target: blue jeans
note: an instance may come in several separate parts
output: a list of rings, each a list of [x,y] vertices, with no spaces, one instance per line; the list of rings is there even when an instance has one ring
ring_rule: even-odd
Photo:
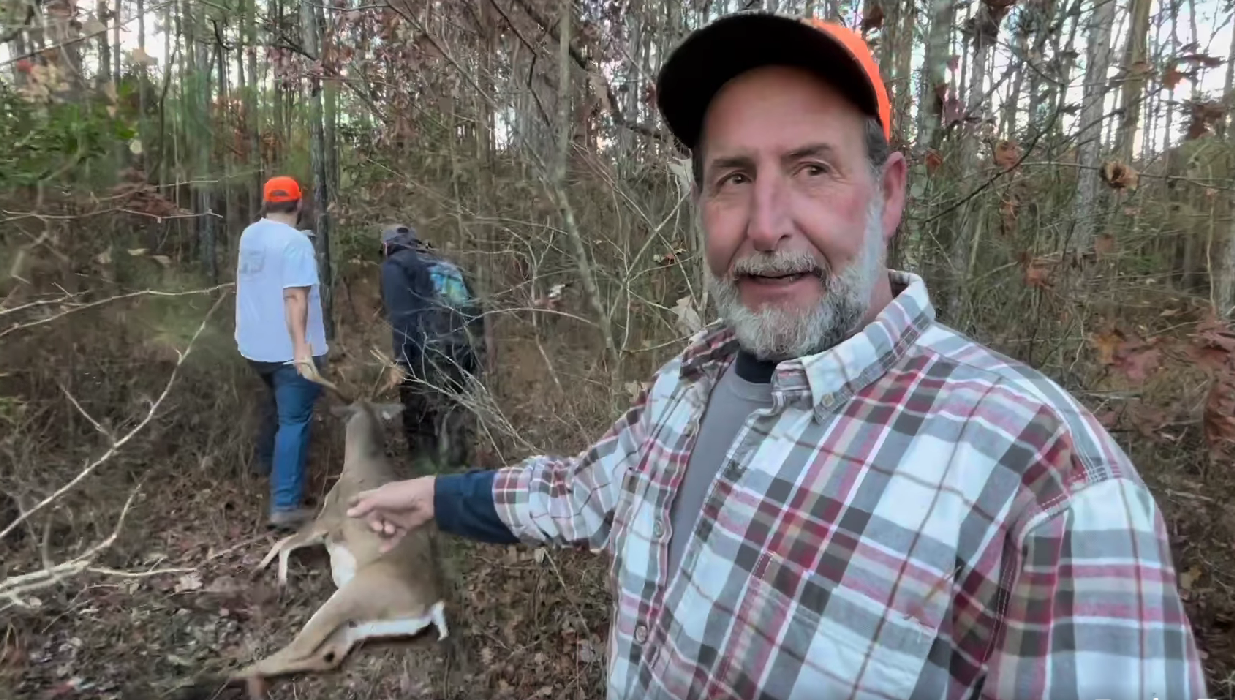
[[[264,406],[257,447],[257,462],[265,470],[271,473],[271,511],[293,510],[301,506],[306,479],[311,420],[314,404],[323,391],[321,386],[300,376],[293,365],[274,362],[249,361],[250,365],[268,387],[269,394]],[[320,356],[313,359],[320,372],[325,362]]]

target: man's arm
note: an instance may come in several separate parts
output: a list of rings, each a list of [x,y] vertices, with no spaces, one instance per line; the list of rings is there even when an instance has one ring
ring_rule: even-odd
[[[438,526],[444,531],[491,543],[585,544],[595,550],[609,545],[613,512],[621,495],[624,479],[631,464],[638,460],[645,445],[648,426],[649,389],[641,393],[632,406],[592,447],[573,457],[535,456],[513,466],[493,471],[437,476],[434,510]],[[663,368],[653,380],[652,387],[665,372]]]
[[[293,344],[296,360],[303,359],[302,354],[308,354],[307,332],[308,316],[308,295],[310,287],[319,283],[316,261],[311,243],[306,239],[290,242],[284,250],[282,287],[286,325]]]
[[[286,326],[292,340],[293,346],[298,352],[307,346],[308,287],[285,287],[283,291],[283,298]]]
[[[1101,699],[1144,698],[1195,700],[1207,697],[1201,664],[1190,625],[1180,598],[1164,523],[1149,491],[1128,479],[1112,478],[1079,489],[1057,508],[1037,516],[1026,525],[1019,549],[1020,563],[1008,597],[1001,630],[988,663],[989,675],[983,698],[1066,697]]]

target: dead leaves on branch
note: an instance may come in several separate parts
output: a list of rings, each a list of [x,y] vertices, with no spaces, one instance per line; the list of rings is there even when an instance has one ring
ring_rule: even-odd
[[[864,35],[871,31],[882,29],[886,16],[881,3],[873,3],[866,12],[860,24],[860,32]]]
[[[1011,170],[1018,166],[1023,157],[1022,149],[1016,141],[1006,140],[1001,140],[994,146],[992,158],[995,164],[1002,170]]]
[[[1017,256],[1023,272],[1023,278],[1026,285],[1032,288],[1045,289],[1050,289],[1054,287],[1053,272],[1058,261],[1045,256],[1033,256],[1029,251],[1023,251]]]
[[[1196,139],[1212,132],[1215,125],[1222,120],[1226,113],[1226,108],[1218,102],[1212,100],[1203,102],[1194,100],[1186,103],[1188,108],[1189,120],[1185,139]]]
[[[1120,190],[1124,189],[1135,190],[1139,182],[1139,173],[1131,166],[1120,161],[1108,161],[1101,166],[1099,173],[1102,181],[1113,189]]]
[[[1205,69],[1216,68],[1221,66],[1225,63],[1226,59],[1193,52],[1194,53],[1184,53],[1169,60],[1164,68],[1160,82],[1163,88],[1173,91],[1185,78],[1195,81],[1199,78],[1200,72]],[[1152,73],[1151,67],[1144,72],[1148,74]],[[1181,63],[1187,67],[1181,69]]]

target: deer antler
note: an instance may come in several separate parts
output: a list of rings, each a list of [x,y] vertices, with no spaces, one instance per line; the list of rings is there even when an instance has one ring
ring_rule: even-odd
[[[305,362],[297,362],[300,374],[305,378],[324,387],[332,392],[341,400],[346,403],[350,404],[354,402],[355,398],[342,390],[333,382],[327,379],[321,375],[313,361],[311,360]],[[310,346],[310,355],[312,349]]]

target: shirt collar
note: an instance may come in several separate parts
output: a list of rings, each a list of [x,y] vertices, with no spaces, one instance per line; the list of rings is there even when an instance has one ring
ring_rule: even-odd
[[[895,295],[893,300],[862,330],[836,346],[823,352],[780,362],[772,379],[774,392],[783,394],[787,403],[808,399],[817,414],[831,411],[880,377],[914,345],[918,338],[935,320],[935,312],[923,279],[912,273],[890,270],[889,274]],[[681,376],[691,382],[704,374],[716,376],[737,356],[738,344],[733,332],[718,321],[702,331],[690,342],[683,354]]]

